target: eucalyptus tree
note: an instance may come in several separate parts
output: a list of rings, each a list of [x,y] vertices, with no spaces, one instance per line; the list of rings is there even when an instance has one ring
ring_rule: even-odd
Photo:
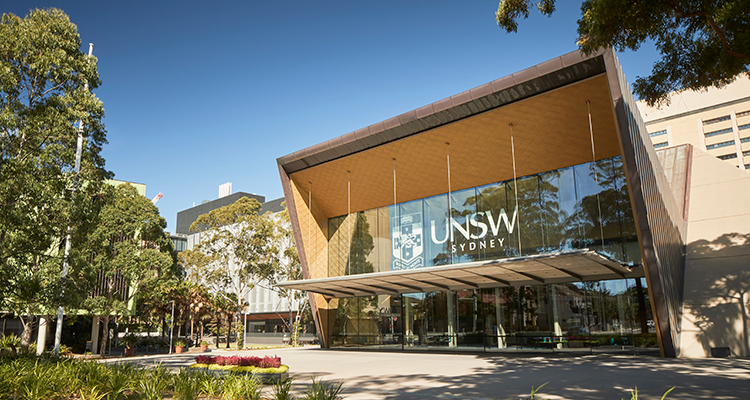
[[[584,53],[590,54],[603,47],[612,47],[619,51],[627,49],[638,50],[642,44],[652,40],[662,57],[654,65],[650,76],[636,78],[633,87],[635,94],[652,106],[667,101],[669,92],[687,90],[699,90],[711,87],[721,87],[733,81],[742,73],[747,73],[750,65],[750,2],[742,0],[583,0],[581,8],[582,15],[578,22],[578,36],[575,42]],[[555,0],[544,0],[534,3],[530,0],[501,0],[496,15],[497,24],[508,32],[516,32],[518,28],[517,18],[528,18],[530,9],[535,5],[543,15],[551,15],[555,10]]]
[[[257,200],[243,197],[233,204],[213,210],[200,216],[191,226],[191,231],[200,231],[201,240],[195,248],[180,253],[183,265],[187,273],[188,279],[206,286],[211,292],[232,302],[237,310],[235,316],[240,314],[244,300],[251,289],[257,284],[272,278],[279,264],[279,251],[274,240],[275,230],[275,223],[269,215],[258,215],[261,205]]]
[[[159,214],[156,206],[129,184],[122,184],[116,187],[108,186],[102,197],[103,203],[95,229],[89,236],[85,247],[80,250],[88,259],[92,270],[97,274],[96,283],[92,290],[93,295],[85,303],[85,307],[97,315],[104,316],[104,327],[108,326],[110,316],[126,314],[130,303],[143,287],[148,286],[154,287],[158,281],[172,280],[182,275],[170,238],[164,231],[167,222]],[[101,343],[101,349],[105,350],[107,341],[106,334]]]
[[[107,139],[102,121],[104,110],[102,104],[91,91],[100,85],[96,59],[81,52],[81,41],[76,27],[63,12],[57,9],[32,10],[24,19],[10,13],[0,16],[0,280],[0,306],[19,315],[24,326],[23,347],[28,346],[36,315],[45,313],[62,303],[75,303],[81,291],[75,288],[80,264],[71,263],[70,279],[61,282],[62,251],[68,225],[72,221],[72,243],[79,243],[91,227],[91,218],[97,211],[92,199],[110,173],[105,170],[100,152]],[[77,179],[85,183],[72,195],[79,124],[82,141],[81,166]],[[61,298],[62,289],[67,286],[66,299]]]

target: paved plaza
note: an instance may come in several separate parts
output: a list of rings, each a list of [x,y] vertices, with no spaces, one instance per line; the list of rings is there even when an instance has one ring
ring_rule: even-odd
[[[630,389],[638,387],[639,399],[657,399],[672,386],[677,386],[667,399],[750,399],[750,359],[665,359],[647,356],[585,355],[525,354],[519,355],[409,353],[331,350],[307,347],[235,352],[215,351],[204,354],[254,356],[278,355],[290,369],[290,375],[295,379],[297,391],[301,392],[312,377],[333,381],[343,380],[346,400],[465,399],[469,400],[514,399],[529,397],[530,389],[548,383],[541,391],[541,398],[554,400],[571,399],[631,399]],[[167,356],[134,357],[127,360],[142,365],[151,365],[157,361],[174,368],[190,365],[196,353]]]

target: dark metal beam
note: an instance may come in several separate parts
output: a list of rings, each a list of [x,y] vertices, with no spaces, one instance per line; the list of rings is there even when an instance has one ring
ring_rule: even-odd
[[[491,276],[483,274],[476,273],[469,271],[466,272],[470,272],[478,276],[503,284],[507,286],[511,286],[509,282],[505,280]]]
[[[411,278],[409,278],[415,281],[423,283],[428,285],[438,287],[447,290],[451,290],[449,286],[436,283],[428,281]]]
[[[536,261],[549,267],[564,273],[577,279],[580,281],[584,280],[582,276],[567,270],[567,269],[557,267],[548,263],[538,260],[536,260]]]
[[[356,287],[341,285],[341,286],[345,288],[353,291],[357,291],[371,294],[372,295],[377,295],[378,293],[374,291],[360,288]]]
[[[451,280],[462,284],[476,288],[480,287],[475,283],[456,278],[443,276],[442,275],[432,274],[439,277],[445,279]]]
[[[388,283],[399,286],[404,287],[408,289],[415,290],[418,292],[423,292],[424,290],[420,287],[418,287],[402,283],[398,282],[388,282]]]
[[[357,296],[353,293],[336,289],[328,288],[324,289],[324,290],[332,292],[340,293],[346,295],[350,297],[355,297]]]
[[[376,285],[367,283],[368,284],[362,283],[360,284],[375,288],[386,293],[391,294],[399,294],[401,293],[392,288],[388,288],[383,286]]]
[[[528,278],[539,282],[544,284],[546,283],[542,278],[532,275],[528,273],[515,270],[507,267],[502,267],[509,271],[522,275]]]

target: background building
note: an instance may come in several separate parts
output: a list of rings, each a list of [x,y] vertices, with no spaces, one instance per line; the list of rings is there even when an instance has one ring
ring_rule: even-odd
[[[267,283],[261,283],[254,286],[245,297],[245,302],[249,305],[243,310],[246,314],[243,318],[248,322],[246,327],[250,341],[254,343],[273,343],[280,342],[284,334],[285,326],[283,319],[288,321],[290,312],[297,313],[299,307],[296,301],[292,302],[291,311],[287,299],[279,297],[278,292]],[[242,197],[253,198],[262,204],[258,214],[270,213],[275,214],[283,211],[284,198],[265,201],[265,197],[255,194],[243,192],[231,193],[231,183],[220,185],[218,199],[211,201],[203,201],[200,205],[178,212],[176,230],[180,240],[186,240],[185,249],[192,250],[201,240],[201,232],[189,230],[191,225],[198,217],[211,211],[234,203]]]
[[[722,89],[711,88],[703,92],[687,91],[670,94],[669,104],[651,108],[643,102],[639,102],[638,106],[652,142],[656,149],[683,144],[689,144],[703,151],[743,170],[750,170],[750,80],[745,74]]]

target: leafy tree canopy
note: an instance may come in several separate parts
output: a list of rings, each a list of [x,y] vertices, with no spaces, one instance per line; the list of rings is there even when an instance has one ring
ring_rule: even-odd
[[[275,223],[270,217],[258,215],[261,205],[257,200],[243,197],[233,204],[213,210],[200,216],[191,226],[192,231],[201,231],[201,242],[193,249],[180,254],[189,279],[204,284],[215,293],[233,293],[237,299],[237,309],[241,306],[240,302],[253,287],[257,283],[271,278],[278,266],[279,252],[274,243]]]
[[[722,1],[696,0],[584,0],[581,7],[582,15],[578,22],[577,44],[583,53],[590,54],[603,47],[614,47],[617,51],[636,50],[646,41],[653,41],[662,56],[654,65],[650,76],[636,78],[633,87],[635,94],[652,106],[669,101],[667,96],[670,92],[688,90],[701,90],[710,87],[721,87],[734,81],[738,75],[748,72],[750,61],[750,2],[746,0],[728,0]],[[495,17],[499,26],[509,32],[516,32],[518,28],[517,20],[521,17],[527,18],[530,10],[534,5],[531,0],[501,0]],[[551,15],[555,9],[555,0],[542,0],[535,5],[543,15]]]
[[[62,11],[55,9],[31,11],[24,19],[10,13],[0,16],[0,278],[4,283],[0,288],[0,305],[18,313],[22,310],[33,323],[33,315],[59,305],[61,288],[74,281],[59,282],[66,231],[70,221],[76,221],[72,233],[74,243],[85,237],[96,211],[92,198],[99,190],[104,179],[111,175],[104,168],[104,161],[100,154],[101,148],[106,142],[102,104],[85,85],[95,89],[100,83],[95,59],[83,53],[77,28]],[[83,151],[81,159],[80,182],[86,182],[74,196],[70,195],[73,184],[79,121],[82,122]],[[28,324],[24,321],[24,342],[30,332]],[[70,286],[65,295],[74,295],[78,292]],[[77,274],[76,265],[71,265],[71,278]]]
[[[91,289],[93,295],[85,301],[84,306],[96,315],[103,315],[106,327],[111,314],[127,314],[129,302],[145,287],[153,287],[164,281],[174,281],[182,277],[171,240],[165,232],[166,222],[159,214],[156,206],[129,184],[121,184],[116,187],[107,185],[102,196],[103,205],[99,213],[96,227],[85,242],[85,246],[75,249],[75,255],[89,261],[91,277],[88,282],[95,283]],[[106,335],[100,344],[103,351],[106,347]]]

